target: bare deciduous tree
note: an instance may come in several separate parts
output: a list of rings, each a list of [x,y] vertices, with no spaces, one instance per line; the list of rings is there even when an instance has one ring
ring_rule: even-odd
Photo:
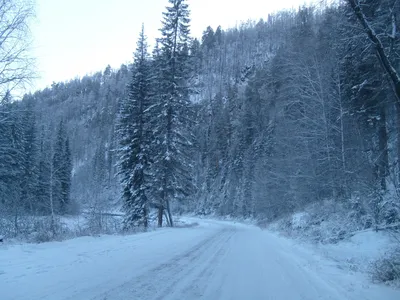
[[[15,90],[25,86],[32,79],[34,74],[33,69],[34,60],[30,55],[30,49],[31,43],[30,36],[29,23],[34,14],[34,4],[32,0],[0,0],[0,97],[4,97],[8,91]]]
[[[385,71],[390,78],[392,85],[394,91],[398,102],[400,102],[400,77],[398,73],[389,59],[381,40],[378,35],[372,27],[368,21],[360,6],[359,0],[348,0],[348,1],[356,16],[369,38],[376,48],[377,55]],[[396,34],[395,26],[393,26],[392,31],[392,36]]]

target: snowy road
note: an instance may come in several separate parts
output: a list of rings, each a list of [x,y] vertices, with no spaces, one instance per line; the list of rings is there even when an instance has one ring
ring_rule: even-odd
[[[255,227],[215,221],[201,221],[199,227],[166,229],[130,236],[105,236],[98,238],[85,237],[63,242],[34,245],[27,244],[8,246],[0,246],[0,300],[23,299],[31,300],[42,299],[56,300],[60,299],[133,300],[161,299],[165,300],[216,299],[226,300],[303,299],[400,299],[400,292],[387,288],[368,284],[355,276],[331,266],[311,253],[302,250],[292,242]]]

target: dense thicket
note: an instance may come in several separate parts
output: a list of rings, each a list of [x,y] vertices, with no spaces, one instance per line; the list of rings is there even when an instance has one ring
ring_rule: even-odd
[[[62,121],[58,124],[54,133],[43,126],[40,133],[38,125],[34,98],[27,97],[21,102],[12,102],[10,95],[3,99],[0,108],[0,114],[2,118],[0,125],[0,215],[0,223],[3,232],[12,230],[12,234],[17,235],[21,233],[20,220],[22,216],[65,214],[71,212],[72,207],[70,199],[72,163],[69,141],[65,127]],[[11,219],[14,225],[8,224]]]
[[[198,140],[200,147],[198,162],[199,176],[199,195],[196,207],[205,213],[215,212],[226,215],[266,217],[272,219],[303,208],[308,204],[332,198],[358,211],[366,226],[383,222],[395,222],[399,220],[398,198],[396,193],[398,185],[399,117],[396,97],[376,54],[376,49],[347,5],[321,9],[303,7],[296,12],[279,13],[255,24],[244,24],[239,28],[225,32],[207,30],[202,39],[200,87],[209,93],[202,95],[199,116]],[[393,64],[398,66],[398,43],[395,14],[400,8],[395,1],[364,1],[365,13],[383,42]]]
[[[311,203],[332,199],[357,212],[355,216],[367,227],[378,223],[399,221],[399,204],[398,189],[400,182],[400,108],[389,79],[376,55],[375,45],[371,42],[348,5],[320,8],[302,7],[295,11],[284,11],[255,22],[249,22],[228,30],[207,28],[200,40],[194,39],[179,52],[190,60],[177,69],[179,78],[188,78],[190,85],[177,85],[170,74],[171,46],[162,40],[149,59],[147,67],[151,76],[163,76],[170,81],[156,80],[152,88],[155,96],[163,100],[165,112],[159,114],[159,123],[155,125],[153,135],[158,136],[157,130],[169,130],[168,117],[170,101],[190,94],[194,115],[190,116],[188,111],[170,116],[177,122],[186,117],[193,121],[194,131],[193,147],[188,151],[176,148],[172,154],[185,156],[185,168],[190,167],[189,173],[195,188],[177,178],[168,183],[179,189],[168,196],[185,197],[187,201],[180,201],[177,209],[185,209],[202,213],[273,219],[300,209]],[[105,206],[118,205],[121,191],[115,166],[117,145],[116,134],[117,116],[123,99],[127,99],[128,93],[126,87],[132,76],[124,64],[118,71],[108,68],[103,72],[65,83],[55,83],[52,87],[28,96],[19,104],[2,104],[2,112],[21,120],[20,108],[33,101],[35,116],[17,124],[26,126],[26,136],[32,131],[36,132],[38,154],[48,141],[40,135],[49,128],[56,128],[62,118],[69,137],[74,166],[71,193],[73,199],[84,207],[96,205]],[[381,38],[385,50],[391,63],[399,70],[399,37],[397,32],[400,4],[393,0],[365,0],[362,7],[370,24]],[[1,140],[8,139],[8,151],[0,150],[2,157],[21,154],[18,147],[25,140],[19,132],[1,124]],[[12,197],[9,208],[29,210],[29,197]],[[159,164],[164,158],[169,141],[160,141]],[[11,175],[20,178],[19,172],[33,174],[21,166],[13,169]],[[11,177],[2,180],[2,193],[11,186],[6,183]],[[172,140],[177,143],[190,142],[178,135]],[[21,164],[22,160],[7,159],[7,163]],[[133,69],[141,66],[136,59]],[[180,173],[178,166],[172,175]],[[159,181],[155,187],[163,187]]]

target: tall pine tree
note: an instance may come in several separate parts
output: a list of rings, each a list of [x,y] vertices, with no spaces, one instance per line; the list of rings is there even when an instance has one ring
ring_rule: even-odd
[[[143,225],[144,227],[148,227],[149,198],[148,200],[149,180],[149,151],[151,140],[149,133],[149,98],[150,84],[149,61],[147,49],[146,38],[143,25],[137,44],[137,48],[134,54],[134,62],[131,81],[128,87],[128,97],[122,103],[118,129],[120,148],[120,155],[119,164],[121,179],[123,187],[123,194],[125,215],[124,226],[126,228]]]
[[[23,123],[23,159],[22,164],[23,174],[21,180],[21,203],[24,203],[25,208],[32,214],[37,212],[37,198],[38,176],[38,147],[36,133],[36,118],[34,108],[35,103],[33,97],[27,96],[23,103],[24,108],[22,113]]]
[[[161,94],[157,108],[159,109],[157,126],[155,130],[158,147],[155,162],[155,183],[159,190],[159,204],[158,225],[162,227],[162,220],[165,209],[167,213],[167,220],[170,226],[173,226],[170,204],[173,199],[180,200],[189,194],[192,188],[191,171],[191,160],[192,136],[190,128],[192,118],[191,105],[189,94],[189,81],[190,75],[188,47],[189,43],[190,23],[188,6],[185,0],[169,0],[169,5],[164,13],[163,26],[161,30],[162,36],[159,41],[161,45],[159,61],[160,60],[161,71],[157,80],[161,86]]]
[[[67,214],[70,203],[70,190],[71,182],[72,162],[70,148],[65,126],[62,120],[59,125],[56,137],[54,148],[53,158],[52,173],[52,197],[54,202],[57,205],[56,210],[61,214]]]
[[[52,214],[51,206],[52,206],[50,195],[52,191],[52,186],[50,186],[52,166],[52,147],[49,134],[47,128],[46,130],[43,125],[40,131],[39,149],[38,176],[38,182],[36,194],[37,199],[38,207],[37,206],[38,213],[47,214]]]

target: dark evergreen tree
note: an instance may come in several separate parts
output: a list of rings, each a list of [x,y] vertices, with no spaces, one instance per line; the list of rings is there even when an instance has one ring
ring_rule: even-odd
[[[128,97],[122,102],[118,130],[120,149],[119,167],[123,189],[123,207],[125,211],[124,227],[128,228],[139,225],[148,226],[149,201],[149,189],[151,181],[149,166],[150,163],[149,152],[152,141],[150,129],[150,83],[149,62],[146,39],[143,25],[137,44],[137,48],[134,54],[134,63],[132,69],[132,78],[128,88]]]
[[[162,220],[165,208],[167,215],[167,220],[170,226],[173,226],[172,214],[170,205],[172,200],[181,200],[192,192],[191,172],[192,166],[191,150],[192,144],[191,124],[193,119],[192,106],[189,96],[190,92],[189,87],[190,74],[188,48],[190,40],[189,35],[189,9],[185,0],[169,0],[169,5],[164,13],[163,26],[161,30],[162,36],[159,40],[161,44],[160,57],[161,72],[156,80],[161,83],[161,95],[158,105],[158,123],[155,132],[158,146],[154,173],[156,177],[155,186],[159,187],[159,216],[158,224],[162,227]]]
[[[24,174],[23,170],[24,154],[24,142],[22,118],[18,111],[17,103],[12,103],[10,94],[6,93],[0,104],[0,186],[0,213],[7,216],[11,217],[14,223],[14,235],[19,234],[19,218],[24,212],[24,204],[21,200],[21,180]]]
[[[55,140],[53,156],[51,178],[52,176],[52,201],[54,204],[54,209],[61,214],[67,213],[69,208],[70,202],[70,189],[71,183],[72,161],[71,154],[69,146],[69,141],[67,135],[65,126],[63,120],[59,124]]]
[[[102,142],[96,150],[96,151],[93,158],[93,167],[92,174],[93,182],[94,186],[99,187],[103,187],[106,185],[108,177],[107,174],[107,164],[106,153],[105,144],[106,144],[103,140]]]
[[[38,213],[45,214],[51,214],[50,194],[51,190],[50,183],[51,175],[50,173],[52,169],[52,155],[51,153],[52,145],[49,139],[49,132],[45,130],[43,125],[41,131],[39,144],[39,148],[38,177],[38,182],[36,194],[37,196],[37,207]]]
[[[24,208],[32,214],[37,212],[37,200],[38,172],[38,148],[36,132],[36,117],[34,109],[34,101],[33,96],[29,95],[25,97],[23,104],[22,119],[23,125],[23,158],[22,162],[23,174],[21,180],[21,202],[24,203]]]
[[[62,199],[61,212],[64,213],[68,211],[70,211],[71,205],[71,185],[72,167],[73,169],[72,160],[72,156],[70,148],[70,144],[68,136],[66,136],[65,139],[64,143],[63,156],[64,160],[63,163],[64,163],[62,175],[61,185]]]

